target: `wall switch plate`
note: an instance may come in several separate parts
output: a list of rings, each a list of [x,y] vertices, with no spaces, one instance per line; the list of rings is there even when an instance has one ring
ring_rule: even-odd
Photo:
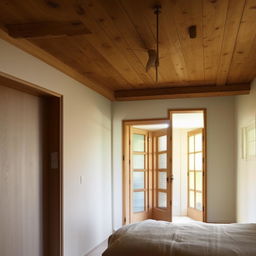
[[[50,159],[50,168],[53,169],[58,169],[58,152],[51,152]]]

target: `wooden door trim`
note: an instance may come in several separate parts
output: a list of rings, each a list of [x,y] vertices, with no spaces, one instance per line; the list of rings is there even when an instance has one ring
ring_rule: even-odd
[[[59,143],[59,171],[60,179],[59,177],[60,184],[59,188],[60,196],[60,221],[59,233],[60,235],[60,244],[58,245],[59,249],[59,256],[63,256],[63,200],[63,95],[40,86],[21,79],[6,73],[0,71],[0,84],[7,87],[27,93],[32,95],[44,97],[53,97],[58,98],[60,110],[59,108]]]
[[[184,109],[186,108],[182,109],[169,109],[168,112],[168,117],[170,118],[171,126],[172,128],[172,114],[185,113],[202,113],[203,111],[204,122],[203,137],[204,135],[203,145],[204,161],[203,166],[205,174],[204,173],[203,180],[203,222],[207,222],[208,217],[207,216],[207,209],[208,211],[207,202],[207,109],[205,108],[192,108]],[[171,138],[171,148],[173,148],[173,141]],[[172,135],[171,133],[171,137],[172,139]]]
[[[63,232],[64,221],[63,220],[63,204],[64,206],[63,189],[64,178],[63,171],[63,96],[61,95],[59,96],[60,100],[59,102],[60,106],[60,110],[59,121],[60,126],[59,133],[59,150],[60,150],[59,154],[60,172],[60,215],[60,256],[62,256],[64,255]]]
[[[48,89],[44,88],[40,86],[21,79],[6,73],[0,71],[0,83],[7,87],[8,87],[31,94],[37,96],[54,96],[59,98],[63,97],[63,95]]]

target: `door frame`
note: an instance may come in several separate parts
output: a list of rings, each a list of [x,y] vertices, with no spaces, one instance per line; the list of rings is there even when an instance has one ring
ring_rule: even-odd
[[[129,199],[130,201],[129,190],[130,185],[129,182],[129,161],[126,161],[126,159],[129,159],[129,149],[127,148],[127,144],[129,147],[129,137],[130,135],[129,130],[129,126],[134,125],[144,125],[162,123],[166,122],[170,124],[171,130],[170,138],[171,142],[171,150],[173,149],[172,130],[172,114],[177,113],[190,113],[203,112],[204,120],[204,127],[203,131],[204,141],[203,148],[204,146],[204,160],[203,164],[204,168],[203,183],[203,222],[208,222],[207,213],[207,108],[179,108],[175,109],[167,109],[167,118],[140,119],[136,119],[124,120],[122,122],[122,201],[123,199],[122,206],[122,224],[125,225],[130,223],[130,204]],[[172,176],[172,160],[170,163],[171,173]],[[170,195],[173,195],[172,190]],[[149,200],[153,200],[150,197]],[[152,166],[151,171],[152,173]]]
[[[133,125],[142,125],[159,124],[168,123],[170,122],[168,118],[159,118],[155,119],[147,119],[125,120],[122,121],[122,201],[123,199],[122,206],[122,225],[131,224],[131,218],[130,185],[130,167],[129,163],[130,155],[129,145],[130,131],[130,127]],[[149,190],[152,190],[152,166],[148,165],[148,180]],[[153,215],[152,214],[152,195],[148,194],[149,208],[148,206],[149,216]],[[153,150],[151,146],[152,145],[152,141],[149,145],[149,150]],[[148,160],[149,162],[150,156]],[[151,153],[153,152],[148,151]]]
[[[190,108],[186,109],[169,109],[168,112],[168,116],[170,120],[170,124],[172,128],[173,119],[172,121],[172,114],[187,113],[194,113],[203,112],[204,121],[203,134],[204,138],[203,143],[203,151],[204,155],[203,168],[204,169],[203,176],[203,214],[203,222],[208,222],[207,217],[207,109],[205,108]],[[173,149],[173,145],[172,134],[171,135],[171,149]]]
[[[58,138],[57,143],[50,142],[46,149],[44,149],[44,159],[47,154],[51,155],[50,154],[50,148],[58,148],[58,159],[57,157],[58,165],[58,172],[59,176],[58,181],[59,186],[58,187],[59,199],[58,201],[59,205],[59,209],[58,216],[59,214],[58,228],[57,230],[59,238],[56,244],[52,245],[51,251],[55,251],[59,251],[58,256],[63,256],[63,95],[42,87],[38,85],[31,83],[16,77],[0,71],[0,85],[24,92],[32,95],[41,97],[47,99],[45,100],[52,99],[56,101],[58,107],[57,111],[57,121],[55,120],[54,128],[56,128],[58,133]],[[44,251],[44,255],[47,254],[48,256],[45,246],[45,242],[43,242]],[[46,209],[45,206],[45,202],[41,202],[43,203],[43,212],[45,213]],[[50,165],[46,166],[46,171],[49,171]],[[46,186],[48,190],[48,184],[44,185],[43,183],[43,187]],[[56,130],[51,133],[55,135]],[[47,236],[49,232],[46,230],[47,234],[43,236]],[[52,116],[49,118],[56,118],[56,117]],[[42,161],[50,161],[48,159]],[[50,213],[54,216],[55,213]],[[44,225],[42,229],[45,229]],[[48,106],[48,111],[50,109]]]

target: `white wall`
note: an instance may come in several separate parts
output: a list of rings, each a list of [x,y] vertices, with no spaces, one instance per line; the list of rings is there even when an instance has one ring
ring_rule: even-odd
[[[117,228],[121,226],[122,220],[122,130],[122,120],[133,119],[160,118],[167,117],[167,109],[187,108],[207,108],[208,158],[208,221],[213,222],[231,222],[235,221],[236,204],[235,191],[236,176],[235,167],[235,144],[234,140],[235,136],[234,129],[234,96],[228,97],[201,98],[187,99],[159,100],[120,102],[113,103],[113,167],[114,199],[114,227]]]
[[[0,40],[0,71],[4,72],[62,94],[64,97],[64,256],[80,256],[84,254],[108,237],[112,230],[111,215],[111,102],[83,85],[48,65],[4,41]],[[80,185],[80,176],[83,176],[83,183]]]
[[[173,183],[173,216],[187,216],[187,170],[187,134],[190,129],[174,128],[172,136],[173,144],[173,174],[174,178]]]
[[[256,158],[249,160],[242,159],[242,128],[246,127],[253,121],[255,121],[256,115],[256,81],[253,81],[252,87],[250,95],[241,96],[237,96],[236,101],[236,110],[237,142],[237,222],[256,222]]]

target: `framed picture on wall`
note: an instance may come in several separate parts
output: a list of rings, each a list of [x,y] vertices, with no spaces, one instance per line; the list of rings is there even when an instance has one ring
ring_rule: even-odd
[[[254,121],[250,122],[250,124],[242,129],[242,158],[246,160],[251,160],[256,158],[256,118]]]

